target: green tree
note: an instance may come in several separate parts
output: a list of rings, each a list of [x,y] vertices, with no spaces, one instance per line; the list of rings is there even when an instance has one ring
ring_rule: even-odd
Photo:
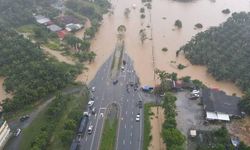
[[[182,28],[182,23],[179,19],[175,21],[175,26],[179,28]]]

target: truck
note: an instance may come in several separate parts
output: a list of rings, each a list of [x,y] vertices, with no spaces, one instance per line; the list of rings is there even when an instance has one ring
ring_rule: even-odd
[[[78,129],[78,135],[84,135],[86,130],[89,118],[88,114],[84,113],[84,114],[81,119],[80,125]]]

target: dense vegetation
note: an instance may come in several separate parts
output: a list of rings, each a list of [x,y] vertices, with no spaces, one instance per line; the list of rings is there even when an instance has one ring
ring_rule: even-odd
[[[150,109],[151,109],[151,107],[155,106],[155,105],[151,103],[148,103],[144,104],[144,132],[143,137],[144,135],[143,140],[143,150],[148,150],[148,148],[152,139],[151,128],[152,128],[150,123],[150,119],[153,113],[152,113]]]
[[[184,51],[186,58],[190,60],[192,64],[205,65],[208,67],[208,72],[212,74],[217,80],[231,80],[243,90],[247,90],[250,86],[250,73],[249,69],[250,65],[250,33],[250,13],[245,13],[234,13],[226,22],[222,24],[218,27],[213,27],[208,30],[204,32],[199,33],[189,42],[180,49]]]
[[[86,105],[87,99],[86,91],[82,97],[80,94],[74,95],[66,95],[58,94],[56,97],[43,112],[42,111],[29,127],[24,130],[23,138],[20,149],[28,149],[33,150],[44,149],[58,149],[63,150],[69,149],[76,130],[79,124],[81,117],[83,107]]]
[[[57,0],[0,0],[0,24],[4,24],[10,26],[18,26],[31,23],[35,21],[32,15],[34,13],[44,14],[45,15],[50,17],[54,17],[59,14],[58,10],[54,9],[49,5]]]
[[[230,136],[226,128],[227,127],[221,127],[220,129],[211,131],[199,131],[203,138],[201,141],[201,139],[198,135],[194,140],[196,141],[197,145],[197,150],[212,150],[210,149],[219,150],[223,150],[227,149],[228,150],[232,150],[237,149],[231,144],[230,137]],[[250,148],[250,147],[248,147],[243,143],[241,142],[239,145],[238,149],[241,150],[249,150]]]
[[[250,89],[248,89],[245,93],[243,97],[242,98],[242,99],[239,104],[240,109],[246,113],[250,115]]]
[[[182,28],[182,23],[179,19],[175,21],[175,26],[179,28]]]
[[[117,104],[114,104],[114,103],[110,105],[108,109],[109,109],[109,111],[105,120],[104,126],[102,130],[101,141],[99,150],[114,150],[116,146],[116,142],[118,126],[118,119],[117,115],[119,112]]]
[[[175,119],[176,113],[175,108],[176,110],[175,100],[176,102],[176,97],[174,96],[170,93],[166,93],[165,97],[163,99],[163,105],[165,115],[165,119],[162,130],[162,133],[164,141],[166,144],[168,149],[171,150],[180,150],[184,149],[183,146],[183,145],[185,141],[185,136],[176,128],[177,124]]]
[[[32,43],[18,34],[14,31],[0,27],[0,75],[6,77],[4,84],[7,92],[12,92],[14,96],[13,99],[6,99],[3,104],[4,111],[8,112],[16,110],[22,108],[27,105],[32,103],[51,93],[63,88],[74,80],[75,76],[79,73],[79,69],[70,65],[64,63],[60,63],[55,60],[47,58],[39,47],[39,46]]]

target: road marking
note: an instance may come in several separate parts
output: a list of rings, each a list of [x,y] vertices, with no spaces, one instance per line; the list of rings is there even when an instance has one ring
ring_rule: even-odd
[[[127,116],[127,112],[126,110],[126,114]]]
[[[131,125],[131,129],[133,129],[133,125]]]
[[[102,77],[101,79],[103,80],[105,78]]]
[[[125,145],[125,140],[123,140],[123,144]]]
[[[123,118],[120,119],[123,120]]]
[[[133,116],[133,111],[132,114]]]
[[[128,98],[127,101],[128,103]]]
[[[132,142],[130,139],[130,144],[131,146]]]
[[[133,133],[131,132],[130,136],[132,137]]]
[[[86,135],[85,141],[87,142],[87,137]]]
[[[125,130],[126,128],[126,123],[125,125]]]

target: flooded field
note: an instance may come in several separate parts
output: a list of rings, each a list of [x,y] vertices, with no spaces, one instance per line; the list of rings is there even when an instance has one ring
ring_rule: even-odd
[[[87,73],[78,77],[78,80],[82,81],[91,80],[99,68],[108,57],[110,56],[114,49],[117,36],[117,27],[122,24],[126,26],[127,30],[125,34],[125,50],[134,61],[135,69],[140,78],[141,85],[149,84],[150,85],[155,85],[154,69],[156,68],[170,72],[168,73],[174,72],[178,73],[179,77],[188,75],[194,79],[198,79],[210,87],[215,87],[223,90],[229,94],[236,93],[238,96],[242,94],[240,90],[234,85],[228,82],[216,82],[206,71],[206,67],[202,66],[194,66],[189,63],[182,54],[176,59],[176,50],[186,43],[196,34],[207,29],[212,26],[217,26],[228,18],[232,14],[226,15],[221,12],[223,9],[228,8],[233,12],[248,11],[250,10],[250,2],[246,0],[221,0],[217,1],[207,0],[197,0],[189,3],[185,3],[169,0],[152,0],[152,10],[145,9],[145,19],[140,19],[140,8],[143,7],[141,0],[128,1],[122,0],[114,0],[112,1],[114,15],[105,15],[104,18],[103,23],[100,29],[92,43],[91,49],[97,54],[96,61],[92,64],[88,65],[89,69]],[[142,45],[140,38],[139,31],[142,29],[146,29],[147,39]],[[182,29],[175,29],[174,23],[177,18],[181,20],[183,25]],[[189,67],[183,70],[179,70],[175,67],[180,63]],[[203,29],[194,29],[195,23],[200,23],[203,25]],[[126,16],[125,18],[124,11],[128,7],[131,11],[127,18]],[[164,53],[161,49],[164,47],[168,47],[168,51]],[[175,64],[170,62],[175,60]]]

